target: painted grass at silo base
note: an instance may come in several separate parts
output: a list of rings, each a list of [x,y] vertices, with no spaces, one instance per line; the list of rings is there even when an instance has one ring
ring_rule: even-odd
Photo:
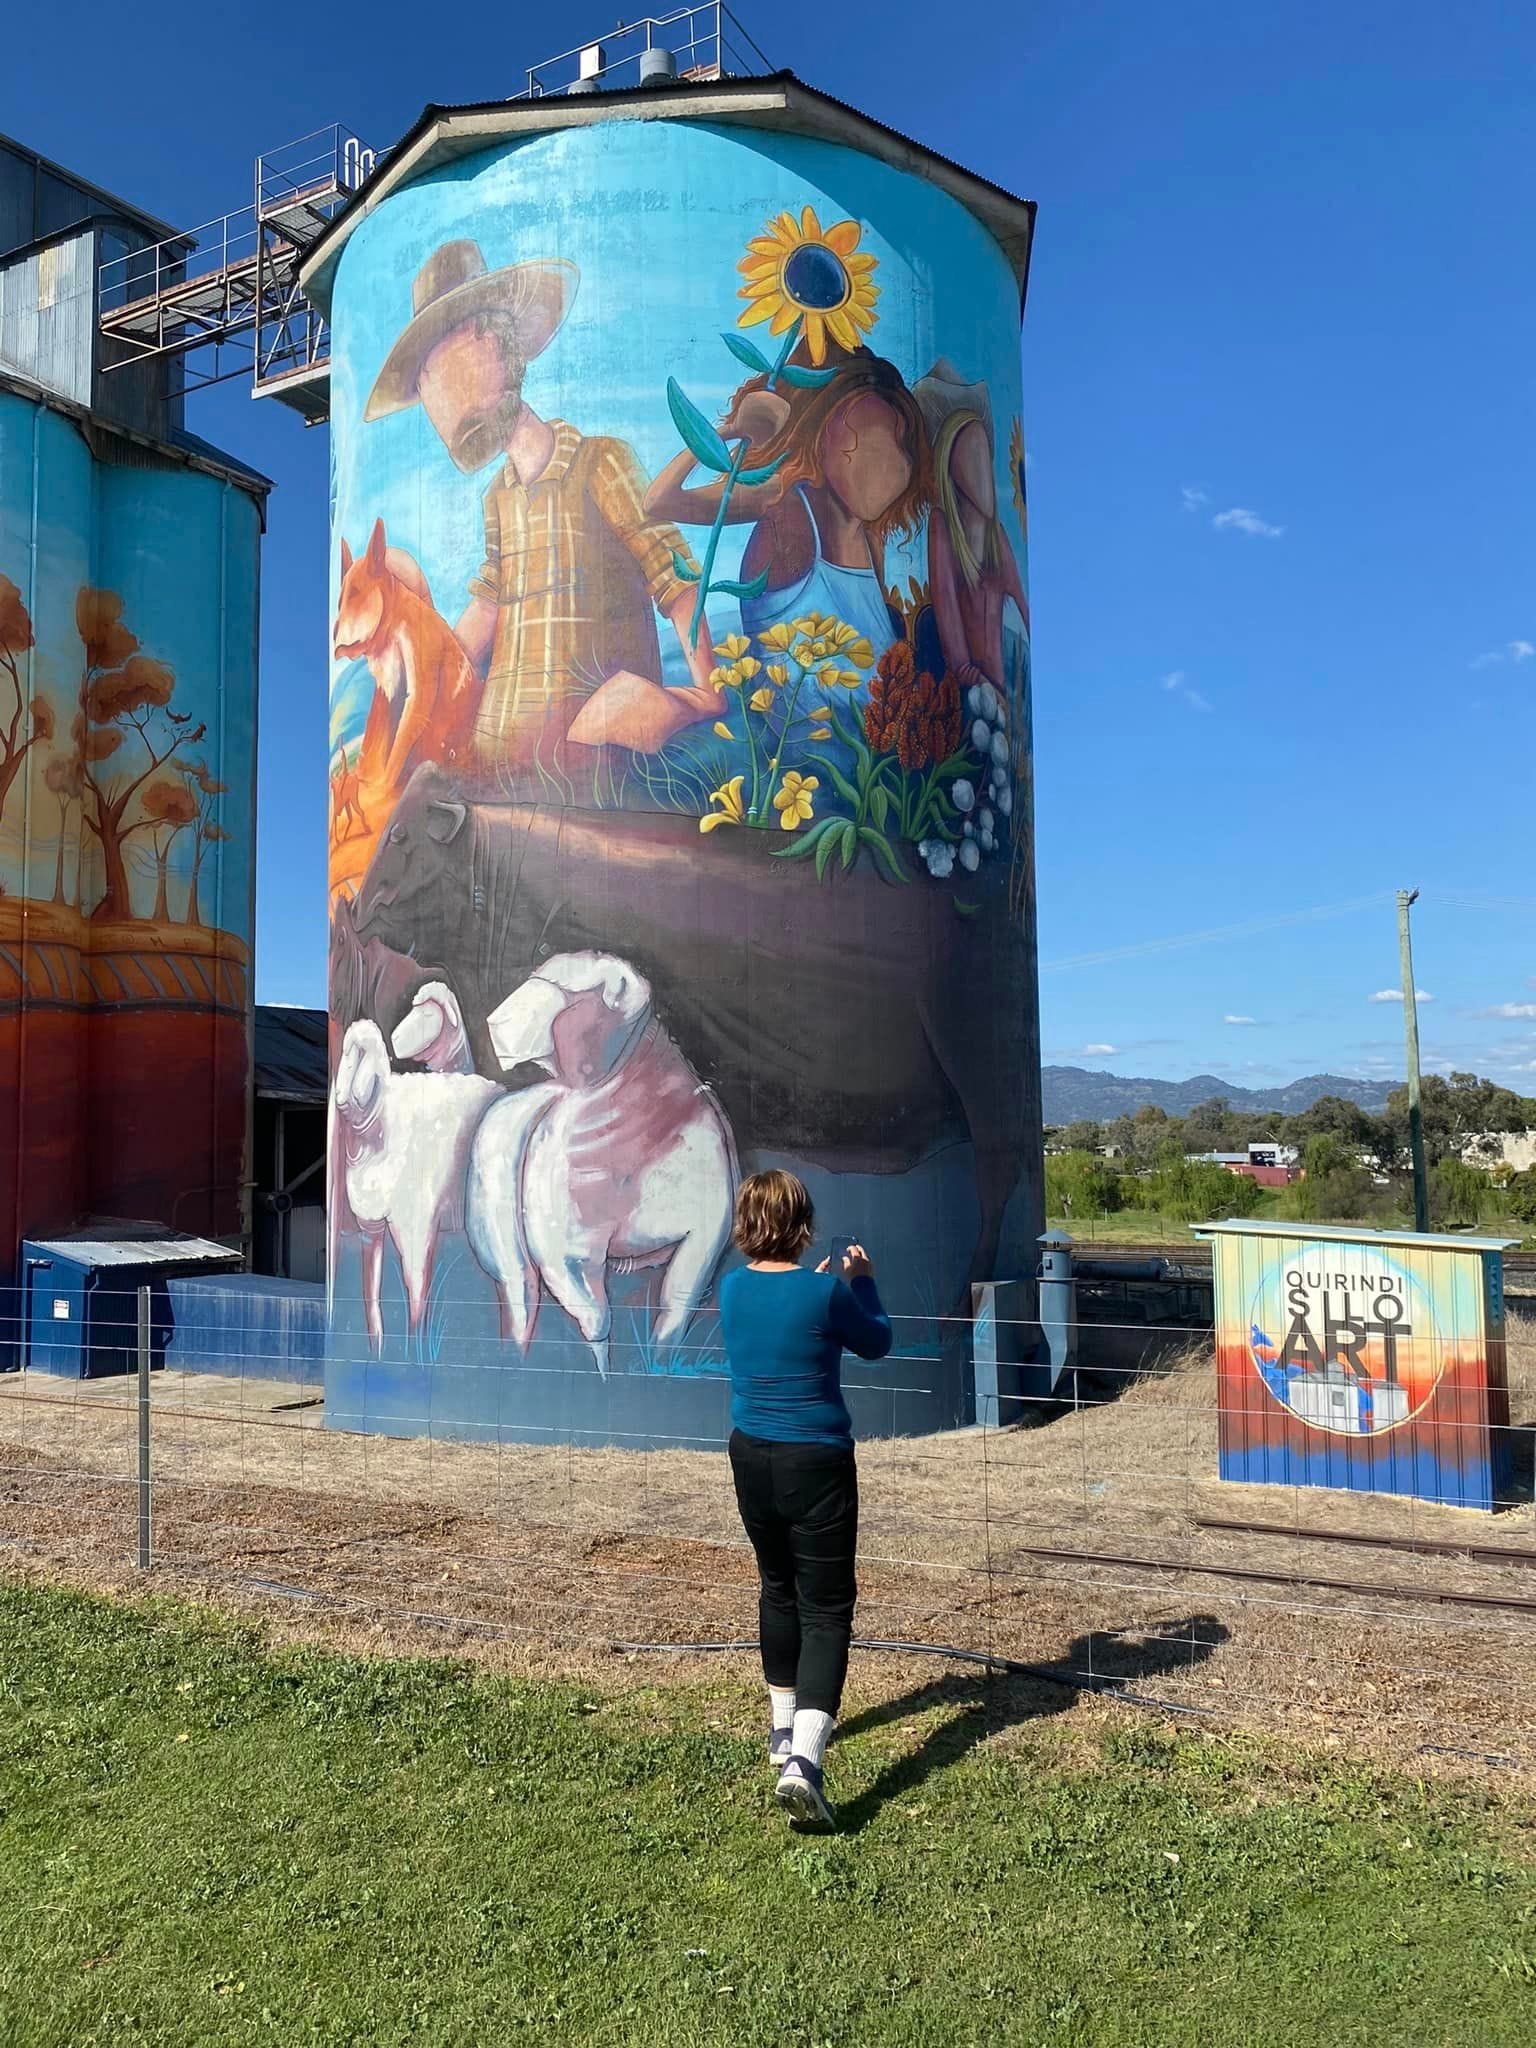
[[[1536,1767],[1529,1611],[1414,1599],[1430,1587],[1506,1602],[1532,1598],[1533,1507],[1489,1517],[1392,1499],[1224,1486],[1215,1478],[1214,1388],[1208,1355],[1199,1352],[1112,1402],[1041,1429],[864,1444],[860,1634],[1066,1667],[1232,1725],[1281,1730],[1288,1743],[1426,1771],[1494,1756]],[[154,1584],[263,1614],[279,1629],[366,1650],[450,1650],[514,1670],[581,1674],[621,1686],[750,1670],[752,1659],[623,1656],[614,1643],[751,1640],[755,1633],[754,1581],[719,1453],[467,1445],[329,1432],[291,1384],[164,1373],[153,1376]],[[126,1590],[146,1584],[134,1567],[136,1417],[129,1383],[48,1381],[0,1379],[0,1558],[7,1573]],[[1504,1562],[1200,1528],[1203,1515],[1509,1549]],[[931,1680],[934,1662],[860,1654],[855,1669],[876,1692]],[[1511,1349],[1516,1419],[1532,1413],[1532,1351],[1523,1328]],[[1345,1588],[1224,1578],[1193,1565],[1347,1582]],[[1134,1711],[1088,1695],[1070,1711],[1091,1724]],[[1186,1567],[1154,1573],[1130,1557]]]
[[[1527,2038],[1536,1889],[1523,1810],[1456,1788],[1296,1757],[1280,1745],[1123,1721],[1095,1734],[1054,1718],[1037,1689],[954,1678],[853,1706],[830,1756],[846,1831],[834,1840],[794,1837],[773,1808],[755,1691],[731,1679],[627,1692],[507,1678],[440,1661],[360,1660],[268,1644],[256,1630],[168,1601],[120,1605],[56,1591],[0,1591],[7,1884],[0,1891],[0,2004],[7,2043],[409,2043],[534,2042],[626,2048],[1022,2044],[1212,2044],[1421,2040],[1483,2048]]]

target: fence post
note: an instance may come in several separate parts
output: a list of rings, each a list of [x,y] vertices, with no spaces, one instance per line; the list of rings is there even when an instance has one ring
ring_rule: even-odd
[[[151,1563],[151,1433],[150,1429],[151,1345],[151,1297],[148,1285],[137,1289],[137,1423],[138,1521],[137,1560],[139,1568],[147,1570]]]

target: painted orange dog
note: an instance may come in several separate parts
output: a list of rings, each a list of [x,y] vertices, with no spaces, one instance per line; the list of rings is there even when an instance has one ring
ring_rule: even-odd
[[[432,605],[424,576],[406,554],[387,548],[382,519],[377,520],[364,553],[355,559],[344,538],[341,544],[342,579],[332,646],[337,660],[365,658],[375,685],[355,768],[333,801],[331,886],[334,893],[360,877],[407,781],[418,766],[428,762],[453,767],[464,749],[482,688],[458,639]]]

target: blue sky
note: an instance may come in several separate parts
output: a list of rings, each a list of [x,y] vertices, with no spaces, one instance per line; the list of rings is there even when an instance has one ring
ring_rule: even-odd
[[[1527,790],[1536,697],[1536,524],[1529,493],[1536,301],[1528,228],[1536,212],[1536,18],[1504,5],[1185,3],[1161,10],[1115,0],[1036,10],[958,0],[942,12],[787,2],[747,17],[770,58],[1041,204],[1024,346],[1036,707],[1043,1037],[1047,1057],[1139,1073],[1217,1072],[1248,1085],[1322,1068],[1370,1075],[1400,1066],[1401,1005],[1371,998],[1397,982],[1394,889],[1417,885],[1416,946],[1426,1058],[1536,1089],[1536,894]],[[335,118],[386,144],[432,99],[453,103],[517,89],[521,67],[604,22],[565,8],[453,19],[388,0],[275,36],[259,13],[151,2],[136,13],[79,0],[32,14],[0,80],[0,126],[168,219],[193,226],[248,197],[253,156]],[[189,422],[276,479],[266,554],[257,980],[264,1000],[323,1000],[327,437],[235,385],[196,401]]]

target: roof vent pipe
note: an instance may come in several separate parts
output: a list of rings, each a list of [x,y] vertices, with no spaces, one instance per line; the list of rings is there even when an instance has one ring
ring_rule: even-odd
[[[677,64],[675,54],[668,48],[653,46],[641,53],[639,63],[639,80],[641,85],[655,85],[675,82],[677,77]]]

